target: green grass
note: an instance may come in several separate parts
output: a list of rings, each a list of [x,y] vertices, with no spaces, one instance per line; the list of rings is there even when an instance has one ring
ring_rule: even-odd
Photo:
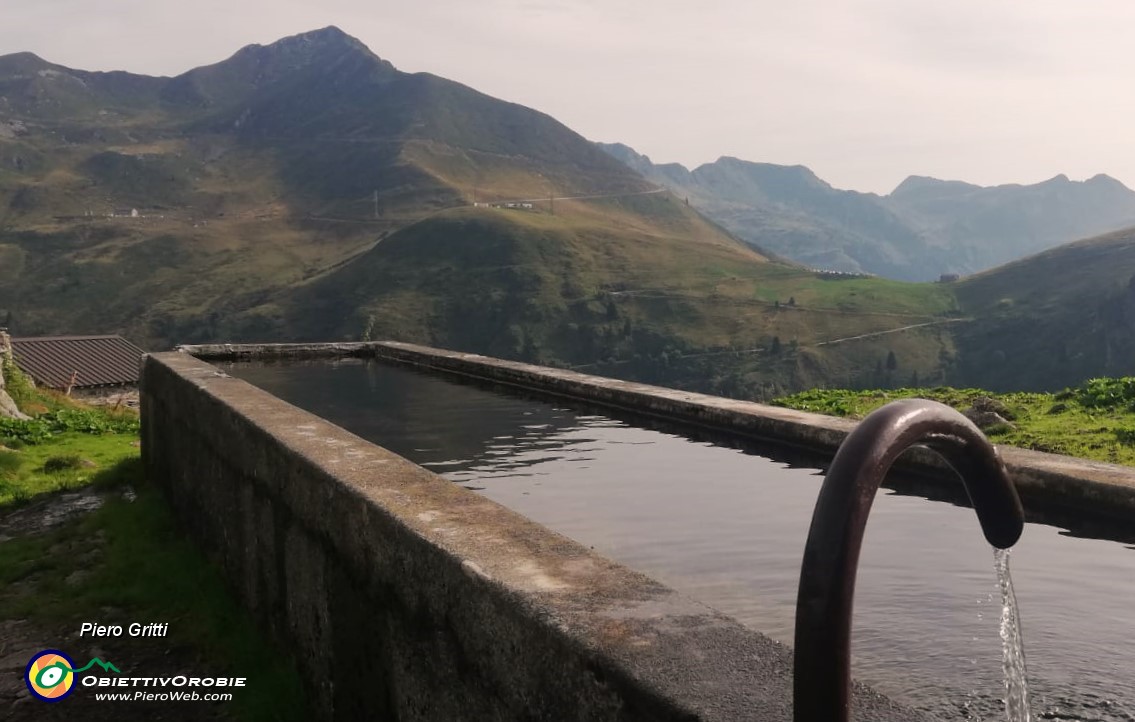
[[[893,400],[904,398],[925,398],[941,402],[960,410],[968,409],[978,397],[991,397],[1005,406],[1011,419],[1009,425],[989,430],[987,434],[994,443],[1108,462],[1135,466],[1135,405],[1124,391],[1108,393],[1117,387],[1135,390],[1135,379],[1092,380],[1076,388],[1057,393],[1039,393],[1019,392],[998,394],[978,389],[957,389],[948,387],[858,391],[842,389],[816,389],[777,399],[773,404],[801,410],[856,419]]]
[[[89,406],[53,391],[36,388],[16,369],[7,379],[16,381],[16,400],[22,411],[32,415],[30,419],[22,420],[0,418],[0,512],[11,506],[30,502],[43,495],[90,485],[118,484],[121,464],[139,461],[139,415],[133,410]]]
[[[131,484],[138,492],[134,502],[114,497],[96,511],[53,532],[14,539],[0,545],[0,619],[25,619],[52,629],[61,625],[77,628],[95,610],[113,608],[131,620],[158,620],[169,623],[168,635],[160,644],[192,649],[202,670],[221,675],[248,677],[247,687],[237,690],[229,709],[240,720],[308,720],[309,716],[300,678],[286,654],[261,638],[252,619],[230,596],[218,572],[177,529],[159,492],[144,482],[139,458],[125,459],[103,473],[105,484]],[[98,453],[92,449],[84,449],[86,455]]]
[[[96,434],[73,431],[58,433],[36,443],[26,443],[5,435],[0,429],[0,446],[20,448],[0,452],[0,483],[0,510],[6,505],[29,502],[42,495],[102,482],[106,475],[121,462],[137,459],[139,454],[137,433],[112,433]],[[16,468],[4,472],[5,464],[13,464]]]
[[[26,619],[47,630],[77,629],[81,622],[90,620],[91,610],[115,610],[125,621],[168,621],[170,634],[159,642],[164,648],[191,649],[193,664],[218,675],[248,677],[248,686],[236,691],[229,710],[239,720],[302,720],[310,718],[300,678],[285,652],[264,641],[250,616],[233,600],[216,568],[179,532],[160,493],[144,480],[138,445],[138,417],[133,413],[86,407],[59,396],[33,389],[24,396],[25,406],[44,410],[30,421],[4,420],[0,429],[0,514],[35,500],[45,500],[52,492],[92,485],[107,491],[128,486],[137,491],[133,502],[113,493],[100,509],[53,531],[26,535],[0,543],[0,619]]]

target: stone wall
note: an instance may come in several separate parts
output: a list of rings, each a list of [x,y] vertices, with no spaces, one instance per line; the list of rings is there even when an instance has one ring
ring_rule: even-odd
[[[791,661],[788,649],[632,570],[622,567],[551,531],[184,353],[148,355],[142,377],[142,453],[148,476],[162,486],[182,524],[220,565],[241,599],[261,623],[292,648],[322,718],[413,721],[548,720],[788,721],[791,716]],[[856,719],[910,721],[919,717],[860,687],[856,688]]]

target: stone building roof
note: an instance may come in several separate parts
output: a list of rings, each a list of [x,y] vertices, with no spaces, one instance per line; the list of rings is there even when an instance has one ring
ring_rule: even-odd
[[[115,335],[95,336],[67,336],[11,338],[11,345],[17,365],[34,379],[38,385],[62,390],[70,385],[74,375],[74,389],[116,386],[136,385],[139,378],[140,359],[145,352],[122,337]]]

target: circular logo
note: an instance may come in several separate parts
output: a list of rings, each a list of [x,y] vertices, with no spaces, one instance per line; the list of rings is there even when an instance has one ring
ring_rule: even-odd
[[[45,650],[33,656],[28,665],[25,674],[25,682],[32,695],[46,702],[57,702],[70,694],[73,688],[75,679],[73,661],[63,652],[56,650]]]

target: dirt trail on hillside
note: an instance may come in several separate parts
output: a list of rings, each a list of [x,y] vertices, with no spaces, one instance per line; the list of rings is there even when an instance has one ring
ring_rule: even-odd
[[[815,346],[828,346],[844,342],[869,338],[895,333],[918,328],[951,323],[966,322],[972,321],[972,319],[966,318],[958,318],[956,319],[947,319],[917,324],[909,325],[897,328],[863,334],[820,342],[816,343]]]

